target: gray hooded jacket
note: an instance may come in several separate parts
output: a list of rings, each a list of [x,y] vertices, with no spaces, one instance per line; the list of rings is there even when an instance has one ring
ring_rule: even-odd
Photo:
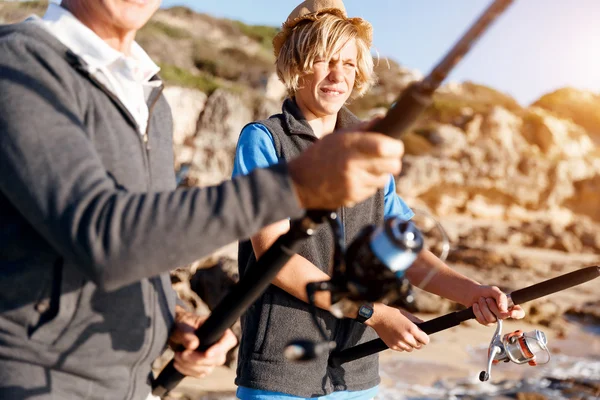
[[[138,132],[136,122],[116,97],[89,74],[85,62],[32,21],[0,27],[0,399],[144,399],[150,390],[148,383],[152,360],[163,351],[173,320],[175,297],[166,271],[193,261],[230,242],[253,235],[261,227],[289,216],[298,217],[302,215],[284,163],[210,188],[175,189],[172,146],[172,117],[160,87],[148,97],[150,116],[146,141]]]

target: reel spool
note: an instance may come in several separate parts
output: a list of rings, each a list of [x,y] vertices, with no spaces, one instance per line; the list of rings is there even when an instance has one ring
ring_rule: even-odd
[[[501,336],[502,326],[502,321],[498,319],[497,327],[488,349],[488,358],[486,371],[480,371],[479,380],[483,382],[489,380],[491,376],[491,367],[501,362],[512,362],[518,364],[523,364],[527,363],[532,366],[549,363],[550,359],[550,353],[547,346],[547,339],[545,334],[538,329],[525,333],[519,330]],[[542,355],[546,356],[541,361],[539,360]]]
[[[402,295],[401,288],[404,282],[404,274],[417,258],[424,245],[421,233],[411,222],[405,221],[398,217],[391,217],[385,220],[383,226],[370,225],[362,229],[353,240],[343,255],[337,259],[343,259],[342,265],[334,265],[332,279],[333,287],[332,294],[333,312],[335,316],[335,303],[343,299],[361,304],[366,301],[388,303],[395,300]]]

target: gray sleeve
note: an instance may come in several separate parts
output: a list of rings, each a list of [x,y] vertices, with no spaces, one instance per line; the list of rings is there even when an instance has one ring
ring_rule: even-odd
[[[133,193],[118,189],[106,172],[92,143],[86,136],[77,109],[76,82],[70,81],[66,73],[54,70],[47,56],[27,49],[25,44],[0,41],[0,190],[18,210],[31,226],[64,257],[80,266],[99,287],[111,290],[192,262],[233,241],[248,238],[262,227],[288,217],[297,218],[302,214],[284,163],[211,187],[187,189],[161,193]]]

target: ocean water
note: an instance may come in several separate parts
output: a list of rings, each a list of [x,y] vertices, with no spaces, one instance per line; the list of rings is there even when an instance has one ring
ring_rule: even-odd
[[[480,382],[477,374],[464,373],[462,377],[455,377],[461,374],[442,370],[448,366],[437,366],[431,363],[422,363],[391,358],[383,361],[380,368],[382,386],[378,400],[482,400],[492,399],[497,400],[527,398],[538,400],[561,400],[566,399],[589,400],[600,400],[600,355],[598,344],[600,340],[600,325],[585,325],[580,328],[586,333],[585,340],[578,336],[560,343],[561,354],[553,354],[548,364],[531,367],[527,365],[503,364],[492,367],[492,376],[489,382]],[[487,344],[469,348],[470,360],[457,360],[457,370],[464,363],[478,364],[484,370]],[[419,374],[428,374],[432,376],[456,376],[449,378],[442,378],[429,385],[416,384]],[[508,372],[511,376],[510,380],[505,377]],[[538,397],[526,397],[525,394],[534,395]]]
[[[395,384],[382,387],[378,400],[418,400],[509,399],[515,399],[518,393],[534,393],[545,396],[547,400],[577,399],[584,400],[600,400],[600,358],[574,357],[559,355],[554,357],[550,364],[536,368],[534,375],[518,379],[507,379],[499,381],[479,382],[477,375],[460,379],[451,379],[441,380],[430,386],[423,386],[397,380]],[[381,371],[382,376],[392,377],[384,366]],[[394,370],[399,371],[398,366],[394,366]]]
[[[478,369],[485,369],[485,361],[487,350],[487,344],[479,344],[468,349],[466,359],[457,360],[453,367],[429,361],[413,361],[406,357],[385,357],[380,360],[380,373],[382,380],[377,400],[554,400],[600,400],[600,325],[581,325],[565,339],[551,344],[552,356],[548,364],[531,367],[527,365],[501,364],[493,367],[490,382],[479,382],[478,377]],[[184,400],[236,400],[234,393],[228,392],[213,392],[195,396],[177,398]],[[422,384],[427,376],[442,377],[429,385]]]
[[[383,381],[377,400],[498,400],[519,399],[518,394],[536,394],[535,400],[600,400],[600,357],[574,357],[562,355],[556,355],[548,365],[531,368],[524,366],[512,366],[518,368],[528,368],[529,376],[517,379],[494,380],[492,371],[492,381],[481,383],[475,375],[463,378],[443,379],[430,386],[418,385],[404,380],[398,376],[398,372],[410,368],[418,368],[418,363],[410,362],[397,363],[393,362],[382,364],[380,371]],[[189,397],[195,400],[236,400],[234,393],[208,393],[198,397]],[[433,368],[428,364],[425,369]]]

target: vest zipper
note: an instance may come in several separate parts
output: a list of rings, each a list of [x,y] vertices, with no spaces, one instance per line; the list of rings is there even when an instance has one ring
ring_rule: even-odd
[[[343,319],[339,320],[336,319],[336,323],[334,327],[335,331],[333,333],[333,340],[338,344],[338,339],[341,333],[345,333]],[[342,225],[342,231],[344,247],[345,248],[347,247],[346,236],[345,216],[346,212],[345,207],[341,207],[339,210],[340,221]]]

